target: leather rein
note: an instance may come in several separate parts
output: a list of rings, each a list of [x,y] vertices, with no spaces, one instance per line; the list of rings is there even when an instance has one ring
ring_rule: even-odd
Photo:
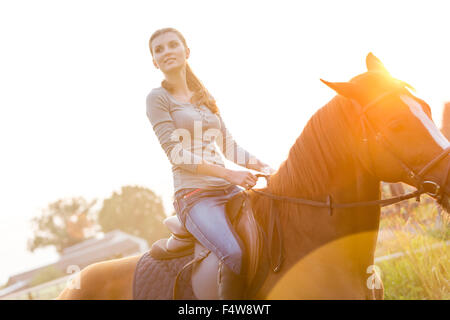
[[[327,195],[326,202],[307,199],[275,195],[270,193],[252,189],[250,191],[272,199],[269,218],[268,239],[267,239],[270,263],[272,270],[277,273],[280,270],[284,256],[283,249],[281,226],[278,214],[273,212],[277,210],[276,201],[283,201],[316,207],[328,208],[330,216],[333,214],[333,209],[337,209],[372,206],[385,206],[400,202],[412,198],[416,198],[420,203],[420,196],[425,193],[437,198],[438,202],[442,199],[444,193],[443,190],[449,178],[450,166],[450,158],[449,160],[443,180],[440,184],[430,181],[424,181],[422,176],[438,163],[448,156],[450,152],[450,146],[446,148],[429,162],[417,173],[411,168],[399,157],[383,134],[375,128],[366,115],[366,111],[371,107],[385,98],[399,90],[393,90],[381,95],[363,107],[353,99],[352,102],[358,109],[363,131],[363,137],[362,141],[365,145],[370,160],[368,150],[367,127],[374,135],[375,141],[382,144],[398,161],[409,177],[413,179],[418,187],[416,191],[399,196],[386,199],[367,201],[344,203],[333,203],[331,195]],[[275,229],[279,247],[277,260],[274,265],[272,252],[273,248],[274,233]],[[256,174],[257,177],[265,177],[269,186],[270,175],[260,174]]]

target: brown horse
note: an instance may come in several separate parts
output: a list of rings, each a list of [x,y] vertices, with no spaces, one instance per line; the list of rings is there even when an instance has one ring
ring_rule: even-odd
[[[443,112],[442,123],[441,130],[443,134],[448,138],[446,139],[450,139],[450,102],[449,102],[445,104]]]
[[[380,199],[380,181],[393,182],[403,182],[413,186],[421,187],[410,172],[405,171],[405,166],[417,173],[440,154],[444,154],[426,173],[422,178],[442,185],[439,202],[448,213],[449,207],[450,181],[443,176],[448,173],[449,157],[445,153],[450,144],[432,122],[429,106],[406,89],[407,84],[391,77],[382,64],[375,56],[369,54],[366,59],[368,71],[344,83],[325,83],[339,94],[314,114],[290,150],[288,157],[271,177],[269,185],[259,190],[275,195],[324,201],[329,194],[335,203],[348,203]],[[334,210],[332,216],[327,208],[319,208],[282,201],[279,205],[278,215],[281,222],[285,256],[281,270],[269,274],[253,299],[364,299],[383,298],[383,287],[371,284],[381,280],[373,274],[374,254],[378,234],[380,206],[354,207]],[[80,272],[81,289],[66,289],[60,294],[59,299],[132,299],[132,288],[134,272],[139,256],[91,264]],[[260,194],[249,192],[257,221],[267,231],[270,199]],[[372,132],[361,120],[364,115],[379,133]],[[380,143],[380,133],[389,144]],[[367,107],[363,116],[362,107]]]

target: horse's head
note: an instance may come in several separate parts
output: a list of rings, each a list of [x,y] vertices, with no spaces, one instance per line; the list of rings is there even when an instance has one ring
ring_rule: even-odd
[[[432,121],[430,108],[427,103],[416,97],[406,88],[413,88],[406,83],[392,77],[378,58],[370,53],[366,59],[368,71],[346,82],[332,83],[321,80],[340,95],[352,101],[352,105],[355,109],[358,121],[355,125],[355,130],[359,144],[358,156],[363,167],[380,181],[395,182],[401,181],[419,188],[423,188],[441,204],[448,213],[450,209],[450,177],[448,177],[450,168],[450,143]]]

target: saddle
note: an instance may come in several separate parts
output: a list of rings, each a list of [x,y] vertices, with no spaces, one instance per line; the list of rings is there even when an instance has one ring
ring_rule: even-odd
[[[168,217],[163,221],[164,225],[168,228],[172,235],[168,238],[164,238],[157,241],[152,245],[150,253],[152,257],[159,260],[163,260],[177,258],[186,256],[194,253],[195,239],[187,230],[181,223],[177,216],[173,214],[173,216]]]
[[[217,299],[212,295],[217,284],[218,258],[213,255],[209,255],[210,251],[202,246],[189,232],[182,224],[176,215],[165,218],[164,223],[171,232],[171,236],[157,241],[153,244],[149,253],[153,258],[163,260],[184,257],[194,253],[194,259],[185,265],[179,272],[175,281],[173,298],[176,299],[176,292],[177,280],[183,271],[192,265],[192,287],[194,291],[199,299]],[[250,197],[244,189],[226,202],[226,212],[232,224],[245,246],[246,257],[244,259],[246,273],[247,287],[251,286],[258,272],[258,268],[263,250],[264,240],[262,232],[254,217]]]

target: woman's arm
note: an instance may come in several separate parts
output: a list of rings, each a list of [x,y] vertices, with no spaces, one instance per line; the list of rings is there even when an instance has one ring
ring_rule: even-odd
[[[222,141],[219,139],[216,141],[218,145],[225,157],[227,159],[241,166],[248,168],[247,166],[250,164],[256,164],[257,158],[251,154],[246,150],[239,145],[234,139],[230,132],[227,128],[223,119],[218,113],[217,115],[220,121],[221,131],[222,137]]]
[[[197,173],[206,175],[215,176],[223,179],[233,184],[242,186],[247,189],[251,188],[255,185],[257,181],[257,177],[248,171],[239,171],[228,169],[224,167],[214,164],[208,162],[203,159],[203,162],[197,166]]]
[[[202,158],[186,149],[182,148],[182,142],[173,139],[173,135],[176,127],[169,111],[169,103],[164,96],[153,91],[147,96],[146,103],[146,110],[147,116],[151,123],[154,131],[163,149],[172,165],[178,166],[183,169],[194,173],[197,172],[197,165],[202,162]],[[184,155],[180,155],[181,152]]]
[[[261,172],[269,175],[273,174],[276,170],[272,168],[267,164],[264,163],[258,159],[249,162],[246,167],[249,169]]]
[[[230,132],[227,128],[221,116],[217,115],[220,121],[221,127],[222,136],[224,141],[218,141],[219,147],[226,158],[231,161],[246,168],[257,171],[263,172],[267,174],[271,174],[276,171],[266,164],[261,161],[243,148],[235,141]]]
[[[248,188],[253,187],[256,183],[257,178],[251,172],[245,171],[237,171],[228,169],[219,165],[214,164],[207,161],[185,149],[179,150],[181,142],[172,140],[172,136],[176,127],[170,114],[168,101],[165,101],[164,97],[152,91],[147,97],[147,116],[151,123],[154,131],[163,149],[172,165],[176,165],[185,170],[195,173],[218,177],[223,179],[233,184]],[[183,158],[179,158],[180,151],[183,151]],[[182,161],[186,159],[194,160],[194,162],[188,161]],[[176,147],[179,149],[174,149]]]

